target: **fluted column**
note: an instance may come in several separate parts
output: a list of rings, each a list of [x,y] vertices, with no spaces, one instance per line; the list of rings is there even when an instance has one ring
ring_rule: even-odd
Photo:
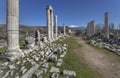
[[[47,31],[48,35],[48,39],[50,42],[53,38],[53,11],[52,6],[48,5],[46,9],[47,22],[48,33]]]
[[[19,4],[19,0],[7,0],[7,32],[8,46],[8,50],[12,50],[19,49],[19,6],[18,8]]]
[[[19,55],[20,50],[19,43],[19,0],[9,0],[5,1],[8,3],[6,3],[7,9],[7,16],[5,17],[7,17],[6,21],[7,29],[6,28],[7,32],[7,52],[8,58],[9,60],[13,60],[17,58],[18,57],[17,54]]]

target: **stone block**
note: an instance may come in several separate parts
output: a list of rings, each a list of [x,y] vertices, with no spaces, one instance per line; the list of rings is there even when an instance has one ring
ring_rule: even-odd
[[[59,67],[61,67],[62,63],[63,62],[57,62],[56,66]]]
[[[12,65],[7,66],[10,68],[8,69],[15,69],[15,67],[16,66]]]
[[[60,76],[56,73],[54,73],[49,77],[52,78],[58,78]]]
[[[60,72],[59,69],[60,68],[52,67],[50,70],[51,73],[59,73]]]
[[[61,56],[60,54],[60,58],[64,58],[66,56],[62,54]]]
[[[65,70],[63,72],[63,76],[71,78],[75,78],[76,76],[76,75],[75,71]]]
[[[43,70],[36,70],[34,74],[37,78],[38,77],[43,73]]]

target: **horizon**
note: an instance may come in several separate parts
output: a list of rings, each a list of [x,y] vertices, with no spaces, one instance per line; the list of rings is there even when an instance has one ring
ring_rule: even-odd
[[[114,23],[116,28],[120,23],[120,14],[119,5],[120,1],[118,0],[104,1],[106,0],[95,1],[97,0],[75,0],[77,1],[72,0],[68,1],[70,0],[63,1],[63,0],[60,1],[56,0],[43,0],[45,1],[39,0],[20,0],[19,7],[19,14],[20,12],[19,20],[20,24],[31,26],[46,26],[46,7],[49,3],[52,6],[54,15],[57,15],[58,17],[58,25],[62,27],[64,22],[67,26],[75,25],[73,26],[86,27],[88,22],[92,20],[96,21],[95,22],[95,26],[97,24],[104,24],[104,13],[107,12],[109,13],[109,24],[112,23]],[[6,24],[6,0],[1,0],[0,3],[0,24]]]

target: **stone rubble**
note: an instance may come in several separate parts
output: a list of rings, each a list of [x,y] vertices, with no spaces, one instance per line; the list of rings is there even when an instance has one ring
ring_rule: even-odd
[[[76,73],[73,71],[68,70],[64,70],[63,72],[63,76],[70,78],[75,78],[76,77]]]
[[[1,78],[9,77],[16,78],[31,78],[33,77],[40,78],[44,77],[42,75],[49,72],[50,73],[51,73],[50,77],[53,78],[58,78],[60,74],[60,68],[63,62],[63,58],[65,57],[67,52],[67,47],[68,47],[65,43],[64,45],[58,44],[48,43],[48,46],[44,47],[44,48],[42,51],[41,49],[37,50],[36,49],[31,52],[31,51],[26,54],[25,56],[20,59],[18,59],[12,62],[6,62],[2,64],[0,64],[0,66],[1,68],[3,64],[3,68],[2,70],[0,67],[1,71],[0,74]],[[56,65],[51,67],[50,63],[54,64]],[[6,67],[5,69],[4,67],[5,65]],[[6,70],[8,71],[3,71]]]

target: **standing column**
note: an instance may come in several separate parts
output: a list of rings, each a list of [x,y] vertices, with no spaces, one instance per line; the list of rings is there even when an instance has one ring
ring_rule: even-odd
[[[118,29],[118,33],[119,35],[117,36],[120,36],[120,23]]]
[[[55,29],[55,38],[59,37],[58,36],[58,31],[57,20],[57,16],[54,17]]]
[[[51,35],[53,41],[54,39],[54,30],[53,17],[53,10],[51,5],[51,12],[50,10],[51,18]]]
[[[105,16],[105,38],[109,39],[109,30],[108,17],[108,13],[106,11]]]
[[[94,21],[93,19],[90,23],[91,29],[91,35],[92,37],[95,33]]]
[[[46,9],[47,14],[46,12],[47,16],[47,20],[48,32],[48,40],[51,41],[53,37],[53,11],[52,6],[48,5]]]
[[[63,35],[66,36],[66,28],[64,23],[63,28]]]
[[[48,40],[52,39],[51,38],[51,33],[50,20],[50,13],[49,6],[47,6],[46,10],[47,22],[47,30]]]
[[[7,5],[7,20],[6,18],[7,23],[6,21],[7,27],[7,53],[5,53],[9,56],[7,58],[12,61],[13,60],[20,56],[19,53],[20,53],[19,42],[19,0],[8,0],[6,1],[7,3],[6,7]]]

